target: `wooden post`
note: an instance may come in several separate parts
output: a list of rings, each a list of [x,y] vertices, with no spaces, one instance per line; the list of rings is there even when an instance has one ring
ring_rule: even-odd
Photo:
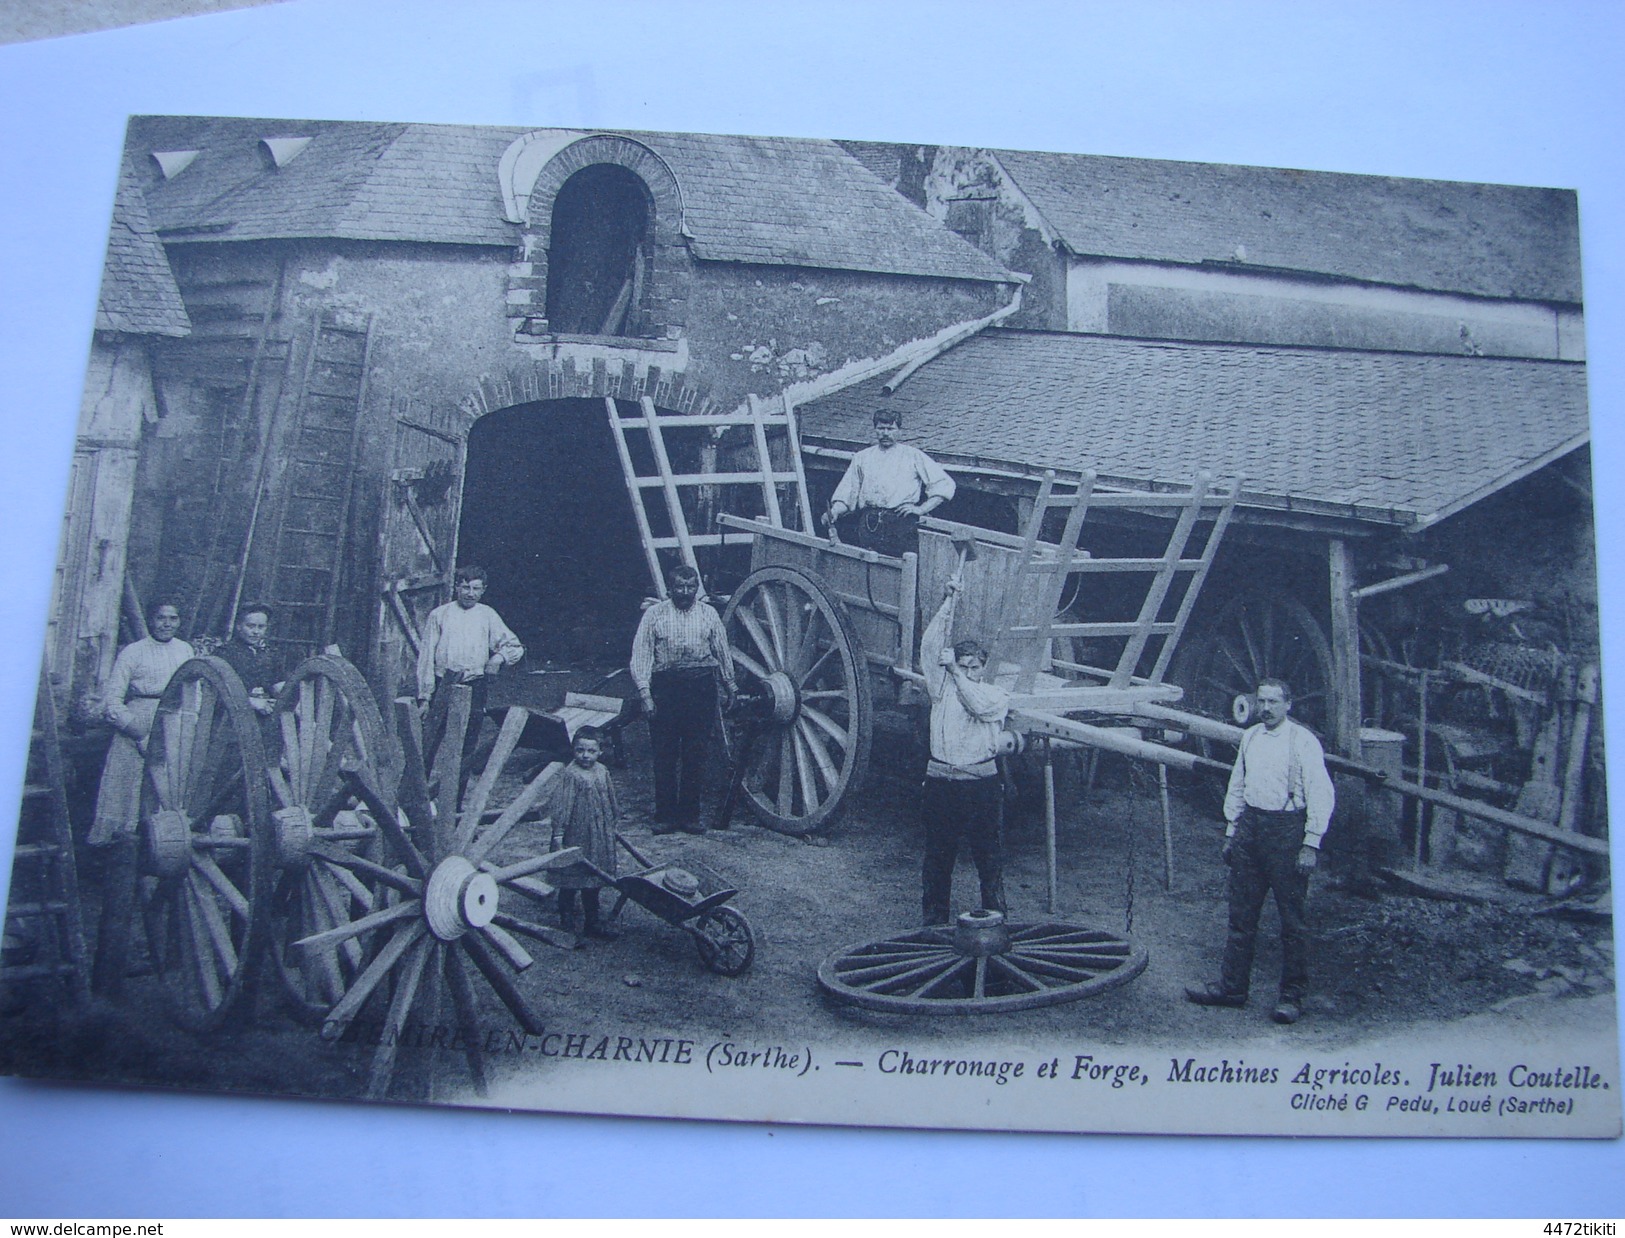
[[[1056,794],[1053,758],[1053,746],[1047,737],[1042,740],[1043,748],[1046,842],[1047,912],[1052,915],[1057,914],[1058,892]]]
[[[1332,658],[1331,711],[1329,719],[1334,743],[1343,754],[1353,760],[1360,760],[1360,730],[1363,714],[1360,683],[1358,601],[1354,595],[1355,575],[1352,549],[1344,539],[1334,538],[1328,542]]]
[[[1328,543],[1332,663],[1333,667],[1329,716],[1334,746],[1349,760],[1362,761],[1361,729],[1363,712],[1360,679],[1358,608],[1353,550],[1343,538],[1331,538]],[[1365,784],[1356,778],[1338,778],[1338,816],[1345,828],[1352,827],[1354,862],[1359,881],[1369,880],[1372,863],[1370,849],[1374,844],[1365,810]]]

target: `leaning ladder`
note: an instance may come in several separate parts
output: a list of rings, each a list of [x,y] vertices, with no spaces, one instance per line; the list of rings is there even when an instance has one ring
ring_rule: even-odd
[[[88,1001],[90,990],[63,764],[49,679],[41,672],[21,808],[10,901],[5,916],[6,949],[0,952],[0,985],[14,992],[13,986],[33,980],[57,980],[71,1003]]]
[[[633,512],[655,589],[661,598],[667,596],[659,552],[677,550],[683,562],[697,569],[696,549],[724,544],[724,534],[691,530],[682,492],[724,484],[759,486],[764,512],[771,526],[811,531],[813,523],[793,411],[787,400],[780,400],[780,412],[769,411],[758,396],[750,395],[743,411],[717,414],[658,414],[650,397],[639,399],[637,416],[624,417],[614,397],[605,397],[605,405],[631,499]],[[675,472],[666,435],[669,430],[691,428],[710,430],[717,437],[733,426],[748,429],[747,448],[756,465],[751,470]],[[654,532],[648,501],[657,494],[672,532],[658,535]],[[640,470],[633,454],[632,436],[641,434],[654,471]],[[788,467],[774,467],[769,436],[782,439]],[[781,503],[780,486],[794,489],[789,504]],[[786,505],[799,525],[786,522]]]
[[[1001,651],[1018,663],[1017,692],[1032,692],[1038,672],[1058,669],[1099,679],[1112,688],[1162,682],[1232,515],[1240,490],[1240,478],[1216,485],[1210,473],[1199,473],[1188,490],[1165,492],[1096,492],[1096,474],[1087,470],[1069,490],[1058,492],[1055,472],[1046,472],[1018,552],[1016,573],[995,639],[995,658]],[[1149,557],[1098,557],[1077,546],[1089,509],[1126,509],[1158,515],[1172,513],[1175,518],[1162,554]],[[1134,619],[1088,622],[1058,622],[1057,611],[1068,576],[1097,576],[1105,573],[1142,575],[1149,578]],[[1104,638],[1123,642],[1114,666],[1098,667],[1052,657],[1051,642],[1056,637]],[[1059,542],[1046,542],[1040,537],[1050,511],[1067,513]],[[1189,577],[1172,618],[1159,618],[1178,577]],[[1151,640],[1160,640],[1153,666],[1146,677],[1136,673]],[[1200,522],[1212,524],[1198,554],[1185,555]],[[1025,615],[1009,613],[1016,606],[1029,611]]]

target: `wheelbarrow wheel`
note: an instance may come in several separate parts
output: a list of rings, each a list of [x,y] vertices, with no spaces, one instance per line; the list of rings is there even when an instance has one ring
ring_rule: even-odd
[[[723,905],[697,918],[693,926],[697,948],[702,961],[714,973],[729,977],[737,977],[749,969],[754,959],[755,947],[754,934],[745,915],[732,907]]]

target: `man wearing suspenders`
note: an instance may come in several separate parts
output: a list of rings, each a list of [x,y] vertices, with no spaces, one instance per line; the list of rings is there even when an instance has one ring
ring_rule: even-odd
[[[1186,999],[1203,1006],[1241,1007],[1247,1000],[1259,919],[1266,895],[1273,892],[1281,921],[1282,969],[1279,997],[1271,1018],[1281,1024],[1297,1022],[1308,983],[1307,893],[1309,879],[1334,808],[1335,794],[1319,740],[1306,728],[1290,720],[1291,690],[1281,679],[1263,679],[1257,686],[1256,700],[1261,722],[1243,732],[1225,799],[1226,834],[1222,853],[1228,867],[1228,933],[1219,982],[1200,988],[1186,988]]]

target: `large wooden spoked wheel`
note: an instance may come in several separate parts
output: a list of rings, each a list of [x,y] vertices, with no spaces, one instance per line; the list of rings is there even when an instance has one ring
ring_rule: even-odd
[[[183,1025],[200,1032],[218,1027],[241,997],[261,947],[274,869],[265,776],[266,762],[258,720],[235,672],[221,659],[200,656],[183,664],[171,679],[158,704],[145,752],[140,815],[140,866],[144,916],[152,965]]]
[[[543,1033],[543,1022],[514,980],[535,961],[514,933],[553,945],[574,946],[574,937],[513,915],[501,905],[505,890],[536,895],[535,875],[579,860],[575,848],[521,857],[501,856],[501,847],[518,825],[535,819],[560,765],[552,763],[520,786],[502,809],[491,807],[504,787],[504,772],[530,714],[520,707],[509,709],[483,773],[460,795],[463,738],[470,723],[471,690],[455,686],[431,781],[424,767],[417,716],[411,702],[397,702],[397,726],[404,748],[398,812],[361,768],[343,775],[382,829],[399,862],[393,869],[354,854],[332,851],[329,862],[364,880],[375,880],[388,895],[368,911],[288,943],[288,951],[325,954],[355,942],[364,965],[342,977],[342,992],[326,1013],[321,1034],[331,1040],[345,1040],[358,1020],[370,1029],[366,1041],[377,1044],[368,1076],[367,1094],[375,1099],[389,1092],[400,1038],[415,1009],[426,1010],[419,1019],[436,1022],[441,994],[448,993],[476,1089],[485,1093],[484,1032],[471,975],[479,974],[521,1027],[535,1036]],[[384,1007],[368,1015],[375,994]],[[361,909],[358,899],[347,905],[349,913]]]
[[[974,1014],[1027,1009],[1078,1000],[1131,981],[1145,969],[1149,956],[1130,939],[1099,929],[1058,921],[1005,925],[998,913],[980,912],[961,917],[959,925],[922,928],[851,946],[829,957],[817,969],[822,989],[840,1000],[869,1009],[902,1014]],[[978,918],[992,927],[984,930],[974,926]]]
[[[809,834],[827,825],[866,773],[873,727],[872,687],[860,642],[830,588],[816,574],[782,566],[768,566],[751,573],[730,598],[723,619],[741,692],[762,695],[770,705],[747,723],[725,726],[731,759],[745,761],[741,787],[757,819],[768,827],[791,834]],[[757,731],[747,742],[747,726]]]
[[[1333,676],[1332,651],[1320,624],[1306,606],[1295,599],[1258,590],[1245,592],[1229,600],[1181,651],[1181,665],[1176,679],[1185,690],[1185,708],[1227,721],[1244,721],[1237,711],[1237,701],[1251,696],[1262,678],[1280,678],[1292,686],[1292,716],[1324,736],[1327,732]]]
[[[363,966],[362,945],[353,939],[328,949],[293,951],[290,943],[359,918],[385,904],[388,889],[377,876],[350,863],[358,856],[389,867],[396,859],[372,812],[362,802],[348,773],[364,772],[366,782],[392,802],[399,766],[398,745],[385,726],[369,685],[350,663],[337,655],[321,655],[305,660],[289,675],[276,702],[272,728],[280,743],[267,770],[274,807],[272,812],[278,870],[270,946],[281,983],[298,1016],[316,1020],[335,1004]]]

